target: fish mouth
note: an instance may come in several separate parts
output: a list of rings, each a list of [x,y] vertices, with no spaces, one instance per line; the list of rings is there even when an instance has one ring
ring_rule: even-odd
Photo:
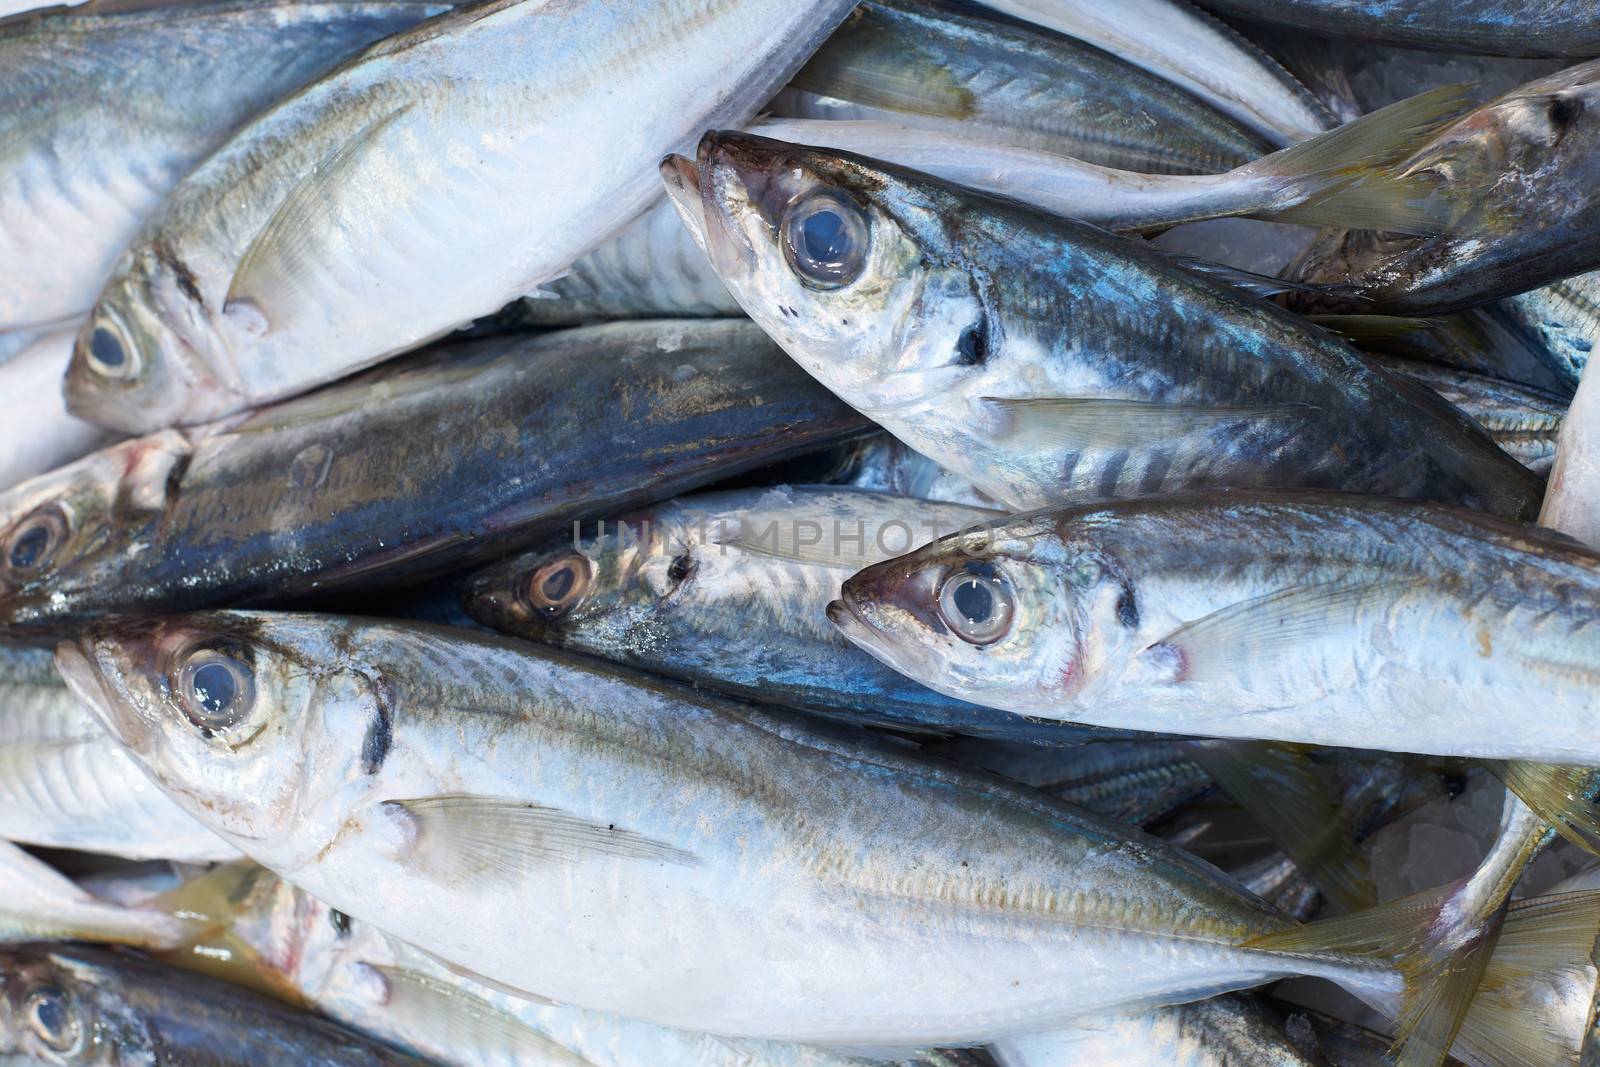
[[[54,656],[56,669],[71,692],[110,735],[132,751],[142,753],[149,749],[149,728],[137,715],[119,710],[102,671],[84,642],[91,639],[79,641],[63,641],[56,646]]]
[[[927,651],[898,640],[886,630],[873,623],[857,604],[848,589],[843,589],[840,598],[830,602],[825,609],[827,617],[847,640],[876,659],[897,672],[918,681],[933,675],[935,663]]]

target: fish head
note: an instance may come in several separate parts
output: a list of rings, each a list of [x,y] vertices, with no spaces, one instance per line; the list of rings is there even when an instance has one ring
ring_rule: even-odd
[[[1403,174],[1429,179],[1451,199],[1452,222],[1462,226],[1462,218],[1493,233],[1510,227],[1520,218],[1546,221],[1578,211],[1589,212],[1594,191],[1585,170],[1600,147],[1600,61],[1590,61],[1525,84],[1447,126],[1404,164]]]
[[[660,607],[688,577],[683,559],[663,551],[659,527],[645,513],[555,539],[481,571],[470,583],[463,602],[468,613],[479,622],[499,630],[562,647],[585,647],[597,640],[611,646],[643,639]]]
[[[122,981],[112,970],[93,961],[87,953],[24,947],[0,950],[0,1053],[17,1055],[38,1063],[74,1067],[156,1067],[158,1047],[149,1025],[125,992]]]
[[[951,696],[1019,712],[1054,709],[1083,695],[1120,636],[1129,610],[1121,568],[1095,545],[1063,539],[1048,516],[1040,514],[973,527],[935,541],[905,555],[866,568],[844,582],[839,599],[828,605],[828,616],[848,639],[902,674]]]
[[[964,254],[963,220],[970,215],[942,183],[845,152],[802,146],[743,133],[714,132],[701,139],[696,161],[669,156],[661,170],[676,207],[742,308],[809,373],[868,416],[926,403],[956,388],[979,370],[996,340],[986,287]]]
[[[143,434],[178,424],[200,421],[223,410],[215,401],[224,391],[202,352],[218,350],[219,337],[211,325],[194,280],[185,268],[147,248],[133,251],[105,287],[93,311],[79,332],[63,386],[68,410],[87,421],[132,434]]]
[[[192,451],[188,439],[174,430],[114,445],[0,494],[0,633],[50,630],[120,586],[124,562],[149,544],[176,480]]]
[[[284,874],[310,861],[337,837],[374,786],[393,739],[393,704],[384,682],[352,653],[342,621],[303,615],[221,612],[195,615],[98,621],[56,648],[56,667],[70,688],[146,773],[184,809],[262,864]]]

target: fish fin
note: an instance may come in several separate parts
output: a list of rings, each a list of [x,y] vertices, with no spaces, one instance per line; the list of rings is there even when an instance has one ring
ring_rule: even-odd
[[[74,940],[131,945],[156,950],[182,945],[192,934],[192,923],[152,908],[120,906],[93,896],[50,865],[10,842],[0,840],[0,944],[53,940]]]
[[[1339,916],[1252,939],[1243,947],[1297,955],[1361,957],[1396,966],[1404,983],[1397,1016],[1396,1063],[1409,1067],[1439,1063],[1461,1025],[1489,957],[1483,949],[1494,947],[1505,905],[1461,942],[1449,950],[1438,949],[1435,928],[1456,887],[1446,885],[1355,913]]]
[[[1314,771],[1312,763],[1300,748],[1269,742],[1232,742],[1204,741],[1185,746],[1189,755],[1218,785],[1256,821],[1327,898],[1352,911],[1373,907],[1378,903],[1376,886],[1365,855],[1357,846],[1355,830],[1344,817],[1340,805]]]
[[[690,866],[701,863],[696,855],[672,845],[611,825],[592,822],[568,812],[520,800],[464,794],[450,794],[423,798],[383,802],[385,811],[402,814],[410,830],[412,855],[430,868],[455,876],[465,873],[481,876],[498,876],[515,881],[528,866],[540,863],[570,863],[597,857],[654,861]]]
[[[1431,235],[1448,231],[1455,213],[1439,202],[1435,182],[1423,176],[1394,174],[1390,169],[1419,147],[1428,135],[1472,106],[1469,86],[1452,84],[1395,103],[1242,168],[1259,175],[1280,175],[1304,187],[1301,202],[1269,214],[1279,222]]]
[[[516,1061],[572,1067],[595,1067],[592,1061],[522,1022],[517,1018],[474,993],[405,967],[365,964],[382,978],[388,991],[387,1008],[445,1037],[452,1050],[460,1048],[466,1060],[499,1057],[511,1052]]]
[[[1107,398],[1033,397],[1014,398],[984,397],[982,401],[1010,415],[1010,438],[1036,443],[1040,447],[1092,448],[1113,449],[1180,437],[1244,420],[1302,418],[1316,410],[1313,406],[1294,403],[1263,405],[1222,406],[1202,404],[1172,404]]]
[[[1335,333],[1354,343],[1365,341],[1388,340],[1410,337],[1437,327],[1437,320],[1430,319],[1372,314],[1316,314],[1307,316],[1308,321],[1331,332]]]
[[[1535,898],[1514,903],[1504,918],[1495,948],[1484,971],[1479,990],[1469,1007],[1456,1040],[1456,1050],[1473,1052],[1480,1060],[1510,1067],[1543,1067],[1555,1064],[1577,1065],[1583,1035],[1552,1030],[1513,987],[1522,978],[1590,967],[1600,924],[1600,890]]]
[[[1380,593],[1393,593],[1411,583],[1368,582],[1356,583],[1330,582],[1290,586],[1265,595],[1233,603],[1183,625],[1146,648],[1139,655],[1153,660],[1160,656],[1171,660],[1179,681],[1203,681],[1235,676],[1237,661],[1247,648],[1252,658],[1285,654],[1327,637],[1329,616],[1335,611],[1351,609]]]
[[[969,119],[976,114],[978,95],[951,73],[948,65],[931,47],[914,46],[908,51],[906,42],[864,20],[864,16],[856,15],[846,20],[851,29],[822,46],[789,82],[791,88],[812,94],[843,99],[872,107],[952,119]],[[888,48],[903,60],[891,72],[872,59],[877,48]],[[901,71],[915,72],[911,77]]]
[[[510,985],[482,974],[423,949],[385,934],[385,938],[397,956],[413,953],[457,976],[494,991],[542,1006],[555,1007],[561,1006],[558,1001]]]
[[[1525,761],[1491,762],[1490,767],[1513,793],[1568,840],[1587,851],[1600,855],[1600,809],[1595,799],[1600,790],[1600,769],[1587,767],[1534,763]]]
[[[317,226],[338,210],[340,198],[334,187],[350,183],[397,120],[411,109],[406,104],[374,120],[315,165],[284,198],[246,248],[232,277],[223,307],[224,313],[253,335],[265,334],[284,320],[304,288],[299,278],[305,264],[316,257],[321,238],[316,235]]]

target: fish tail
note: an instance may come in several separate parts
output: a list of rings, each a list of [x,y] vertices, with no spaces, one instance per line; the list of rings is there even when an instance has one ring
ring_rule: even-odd
[[[1394,966],[1403,980],[1391,1055],[1396,1067],[1440,1067],[1453,1046],[1507,1067],[1529,1067],[1574,1061],[1579,1035],[1556,1034],[1541,1026],[1526,1009],[1526,998],[1517,994],[1518,985],[1588,961],[1600,934],[1600,891],[1563,894],[1510,904],[1503,893],[1487,913],[1462,902],[1469,883],[1464,881],[1393,901],[1380,906],[1253,939],[1245,947],[1334,960],[1355,958]]]
[[[1600,790],[1600,768],[1510,761],[1489,765],[1508,789],[1570,842],[1595,855],[1600,855],[1600,807],[1595,802]]]
[[[1257,178],[1280,179],[1284,194],[1282,206],[1261,214],[1279,221],[1309,225],[1433,235],[1449,231],[1460,214],[1427,177],[1396,172],[1393,167],[1420,147],[1428,135],[1471,105],[1465,86],[1446,86],[1396,103],[1241,168]]]

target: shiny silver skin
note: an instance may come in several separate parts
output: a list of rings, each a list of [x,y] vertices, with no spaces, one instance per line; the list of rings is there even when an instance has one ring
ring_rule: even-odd
[[[98,0],[75,7],[48,7],[0,21],[0,144],[0,331],[79,318],[89,310],[123,250],[172,187],[249,117],[364,47],[450,7],[434,0],[198,0],[178,4],[136,0]]]
[[[965,480],[941,467],[888,433],[877,433],[846,446],[849,452],[838,482],[860,488],[926,500],[958,504],[980,509],[1003,510],[997,501],[978,490]]]
[[[1063,745],[1104,735],[1063,724],[1031,722],[951,699],[908,681],[857,650],[826,620],[825,609],[844,579],[868,561],[886,559],[916,544],[995,517],[999,512],[854,489],[804,486],[726,491],[683,497],[558,536],[475,575],[464,596],[467,611],[478,621],[496,629],[752,700],[811,710],[855,723],[918,732],[976,734]],[[582,570],[574,585],[555,602],[541,595],[539,584],[575,565]]]
[[[177,610],[416,580],[487,560],[585,517],[612,514],[853,437],[868,429],[865,420],[811,381],[749,321],[670,320],[632,322],[443,346],[293,400],[198,429],[164,431],[118,444],[0,495],[0,632],[33,642],[72,632],[85,617],[112,611]]]
[[[253,865],[234,874],[219,872],[190,884],[214,882],[215,911],[200,904],[202,913],[221,922],[248,978],[266,969],[317,1010],[346,1026],[448,1067],[888,1067],[892,1060],[804,1045],[730,1038],[671,1029],[615,1015],[529,1000],[474,982],[362,922],[338,913],[307,893]],[[896,1067],[944,1067],[936,1052],[928,1057],[892,1057]]]
[[[40,946],[0,950],[0,1052],[55,1067],[262,1067],[266,1064],[294,1064],[298,1067],[425,1067],[424,1061],[390,1049],[318,1017],[255,994],[167,966],[94,948]]]
[[[986,17],[949,4],[909,0],[866,0],[803,68],[773,105],[780,116],[818,119],[872,119],[977,136],[996,143],[1033,148],[1125,170],[1159,173],[1213,173],[1241,165],[1270,151],[1272,145],[1165,80],[1080,41],[1050,31]]]
[[[565,274],[538,287],[536,292],[519,301],[512,315],[519,323],[535,326],[554,326],[642,317],[737,316],[743,313],[698,246],[686,232],[669,200],[663,197],[616,236],[579,259]]]
[[[1434,314],[1479,305],[1594,269],[1600,262],[1600,193],[1590,171],[1600,140],[1600,61],[1590,61],[1524,84],[1446,127],[1397,169],[1399,176],[1423,176],[1434,182],[1440,196],[1469,207],[1459,235],[1418,238],[1353,231],[1327,233],[1307,250],[1291,276],[1303,281],[1349,284],[1362,301],[1362,310],[1407,314]],[[1313,294],[1298,300],[1299,307],[1313,306],[1324,299]]]
[[[0,364],[0,491],[63,465],[113,441],[117,435],[70,415],[61,396],[60,379],[70,358],[77,327],[73,325],[43,333],[27,347]]]
[[[1543,56],[1582,57],[1600,55],[1600,12],[1591,4],[1566,0],[1297,0],[1209,0],[1207,5],[1221,12],[1317,32],[1363,38],[1412,48],[1509,56]]]
[[[110,854],[130,859],[165,859],[200,863],[238,858],[238,851],[207,830],[155,788],[70,691],[56,673],[49,651],[0,646],[0,838],[36,846]]]
[[[1288,922],[1211,868],[1160,842],[1040,795],[859,734],[712,698],[536,646],[432,627],[321,616],[222,613],[205,616],[100,623],[56,651],[59,669],[164,790],[266,866],[338,909],[499,984],[565,1003],[721,1034],[858,1046],[961,1045],[1127,1007],[1180,1002],[1296,972],[1328,976],[1374,999],[1396,992],[1398,977],[1384,967],[1318,951],[1285,958],[1239,946]],[[252,698],[199,732],[195,706],[170,693],[171,672],[222,653],[250,666]],[[499,820],[556,821],[572,834],[524,837]]]
[[[1413,752],[1600,765],[1593,643],[1600,638],[1600,556],[1562,535],[1476,513],[1403,501],[1338,494],[1240,491],[1085,506],[1019,517],[983,531],[954,536],[855,575],[828,611],[847,636],[897,669],[950,695],[1026,714],[1131,728]],[[990,567],[1007,581],[1013,610],[1003,631],[976,645],[957,635],[936,599],[949,574]],[[1506,707],[1539,707],[1539,729],[1529,731]]]
[[[488,0],[393,36],[328,76],[255,117],[179,184],[119,260],[81,336],[67,380],[68,407],[91,421],[136,433],[205,421],[305,391],[446,334],[551,280],[641,212],[657,196],[653,169],[662,154],[686,144],[708,126],[745,123],[853,7],[856,0],[589,0],[551,5],[538,0]],[[121,357],[110,371],[95,353],[96,344]]]
[[[663,177],[685,221],[703,234],[714,265],[749,314],[804,368],[852,406],[922,453],[1016,511],[1099,497],[1150,495],[1206,486],[1302,486],[1414,496],[1532,518],[1543,486],[1472,424],[1428,393],[1377,373],[1338,338],[1137,241],[868,159],[735,133],[704,137],[695,163],[676,156],[663,163]],[[815,203],[854,223],[852,275],[835,284],[816,282],[799,266],[791,228]]]
[[[1329,110],[1275,60],[1211,14],[1186,0],[1136,0],[1111,6],[1091,0],[981,0],[986,6],[1084,40],[1178,86],[1281,147],[1309,138],[1335,125]]]
[[[1503,450],[1537,473],[1547,476],[1554,461],[1558,434],[1569,400],[1560,395],[1428,362],[1368,356],[1377,365],[1430,388],[1479,424]]]

